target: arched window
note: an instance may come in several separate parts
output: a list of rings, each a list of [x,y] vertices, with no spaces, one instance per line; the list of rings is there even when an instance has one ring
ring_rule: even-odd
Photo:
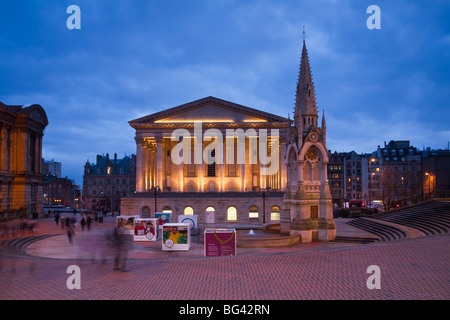
[[[144,206],[141,210],[141,217],[144,218],[150,218],[150,208],[148,206]]]
[[[280,208],[277,206],[273,206],[271,209],[271,221],[279,221],[280,219]]]
[[[252,206],[251,208],[250,206],[249,213],[249,218],[258,218],[258,207],[254,206]]]
[[[211,206],[208,206],[206,209],[207,212],[215,212],[215,208]]]
[[[194,215],[194,211],[193,208],[188,206],[189,207],[185,207],[184,211],[184,215]]]
[[[236,221],[237,219],[237,211],[235,207],[231,206],[232,207],[228,207],[227,212],[227,220],[230,221]]]

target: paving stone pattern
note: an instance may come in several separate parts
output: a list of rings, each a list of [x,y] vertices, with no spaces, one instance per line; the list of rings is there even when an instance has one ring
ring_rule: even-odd
[[[304,250],[300,249],[260,251],[256,254],[244,254],[231,257],[205,258],[200,256],[158,255],[153,258],[137,258],[131,255],[127,265],[128,272],[113,271],[113,258],[109,255],[103,263],[101,259],[73,258],[56,259],[40,257],[4,250],[0,260],[0,299],[35,299],[40,300],[53,299],[98,300],[135,299],[168,300],[255,300],[362,299],[434,299],[445,300],[450,299],[449,234],[387,242],[341,246],[311,246]],[[66,271],[69,265],[78,265],[81,270],[81,289],[67,289],[66,282],[70,275]],[[381,289],[367,289],[366,282],[370,275],[366,271],[369,265],[378,265],[381,270]],[[45,241],[56,240],[59,236],[46,238]]]

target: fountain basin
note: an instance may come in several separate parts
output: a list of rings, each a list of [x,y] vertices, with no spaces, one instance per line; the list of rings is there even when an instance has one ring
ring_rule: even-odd
[[[233,225],[218,225],[211,225],[212,228],[232,228],[236,229],[236,239],[237,241],[236,246],[239,248],[261,248],[284,247],[295,245],[301,243],[299,235],[295,236],[292,236],[288,234],[282,234],[277,230],[277,226],[272,227],[271,225],[265,226]],[[204,240],[204,230],[202,225],[199,234],[199,239],[202,244]]]
[[[295,245],[300,243],[300,236],[292,236],[287,234],[283,234],[270,232],[266,232],[263,230],[251,230],[254,232],[250,232],[250,230],[237,230],[237,247],[244,248],[260,248],[283,247]]]

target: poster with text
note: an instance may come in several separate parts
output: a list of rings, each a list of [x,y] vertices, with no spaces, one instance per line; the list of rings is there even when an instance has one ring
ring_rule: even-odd
[[[237,245],[236,236],[236,229],[206,229],[204,233],[204,255],[207,257],[212,257],[225,256],[236,255],[236,243]]]
[[[158,219],[152,218],[139,218],[134,220],[134,241],[156,241],[157,237],[157,235]]]

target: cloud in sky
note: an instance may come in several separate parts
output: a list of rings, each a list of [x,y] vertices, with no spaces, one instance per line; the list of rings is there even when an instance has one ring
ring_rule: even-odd
[[[0,99],[5,104],[39,103],[46,110],[50,123],[44,132],[43,157],[62,162],[62,173],[82,184],[83,163],[88,159],[94,161],[96,154],[117,153],[119,157],[135,152],[134,131],[128,124],[130,120],[207,96],[213,96],[284,116],[293,113],[295,89],[302,44],[302,26],[306,28],[306,39],[316,91],[317,104],[320,112],[325,109],[329,150],[371,152],[384,142],[394,139],[411,140],[411,144],[418,147],[445,148],[450,137],[450,87],[449,82],[450,62],[450,3],[442,0],[428,2],[394,1],[376,1],[381,10],[381,30],[368,30],[366,26],[368,1],[286,1],[264,0],[128,1],[110,0],[50,1],[5,0],[0,6]],[[76,3],[81,9],[81,30],[66,29],[67,7]]]

